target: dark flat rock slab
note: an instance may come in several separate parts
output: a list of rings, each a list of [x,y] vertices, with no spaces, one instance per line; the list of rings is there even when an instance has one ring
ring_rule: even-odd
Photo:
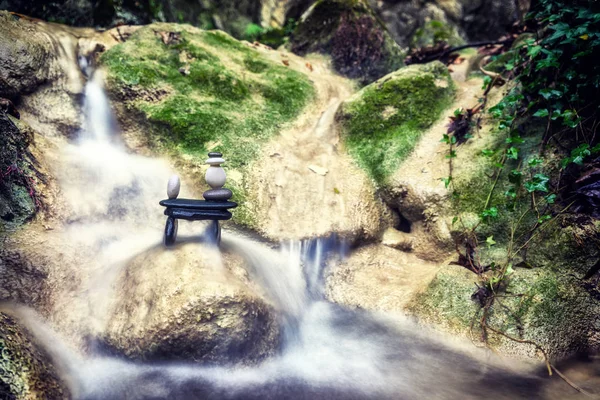
[[[167,199],[159,202],[160,206],[169,207],[183,208],[195,210],[225,210],[237,207],[238,203],[227,201],[210,201],[190,199]]]
[[[197,210],[186,208],[174,208],[170,207],[165,210],[164,214],[178,219],[182,219],[191,221],[204,220],[228,220],[232,218],[232,214],[228,211],[224,210]]]

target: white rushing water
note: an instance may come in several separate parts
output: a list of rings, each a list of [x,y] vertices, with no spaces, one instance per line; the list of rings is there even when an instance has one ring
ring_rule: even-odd
[[[21,315],[57,361],[76,399],[317,399],[541,399],[542,379],[512,373],[482,353],[472,356],[461,347],[444,342],[406,320],[392,319],[358,310],[349,310],[326,301],[323,294],[325,267],[346,256],[347,246],[335,237],[308,241],[283,243],[278,251],[224,231],[222,246],[241,255],[246,261],[251,279],[259,285],[281,313],[281,322],[284,326],[284,344],[279,354],[255,366],[204,366],[179,362],[147,363],[126,361],[100,353],[81,355],[60,344],[62,340],[27,311]],[[164,161],[129,154],[115,134],[116,125],[98,73],[92,73],[85,91],[85,129],[79,142],[65,148],[63,174],[58,177],[73,210],[68,233],[73,241],[96,251],[97,264],[88,274],[87,288],[80,294],[90,306],[89,317],[97,332],[102,330],[112,283],[130,256],[160,243],[165,218],[157,212],[157,201],[164,197],[165,184],[173,171]],[[204,227],[193,227],[187,234],[200,236]]]

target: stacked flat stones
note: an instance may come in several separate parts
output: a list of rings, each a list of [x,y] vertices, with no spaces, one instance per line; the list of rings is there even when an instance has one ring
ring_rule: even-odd
[[[226,174],[224,170],[221,166],[225,161],[222,157],[222,154],[217,152],[208,153],[209,158],[205,161],[209,166],[205,175],[205,180],[211,188],[203,193],[204,200],[222,202],[229,200],[232,196],[232,191],[223,187],[226,180]]]

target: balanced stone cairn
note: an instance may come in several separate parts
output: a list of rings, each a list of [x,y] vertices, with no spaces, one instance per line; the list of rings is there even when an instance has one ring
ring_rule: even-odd
[[[204,192],[203,197],[208,201],[228,201],[232,196],[232,191],[223,187],[226,180],[226,174],[221,165],[226,161],[222,158],[222,154],[217,152],[208,152],[209,159],[205,161],[209,166],[205,175],[205,180],[212,189]]]
[[[205,163],[209,165],[205,177],[206,181],[212,189],[203,193],[205,200],[185,199],[178,199],[181,185],[179,176],[173,175],[169,180],[167,186],[168,199],[159,201],[160,206],[166,207],[164,213],[167,217],[164,236],[164,244],[169,247],[174,244],[177,236],[178,220],[182,219],[190,221],[207,220],[211,221],[208,230],[209,236],[213,242],[219,244],[221,236],[220,220],[228,220],[232,218],[231,209],[237,207],[237,203],[229,201],[232,196],[231,190],[223,188],[226,180],[226,174],[221,166],[225,161],[220,153],[212,152],[208,154],[209,158]]]

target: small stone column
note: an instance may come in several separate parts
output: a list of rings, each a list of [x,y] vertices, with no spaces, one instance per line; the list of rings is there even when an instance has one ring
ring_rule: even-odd
[[[231,190],[222,187],[226,181],[226,176],[225,172],[221,166],[225,161],[222,157],[222,154],[217,152],[208,152],[209,159],[205,161],[209,166],[205,175],[205,180],[212,189],[204,192],[203,197],[208,201],[221,201],[221,202],[229,200],[232,196]]]

